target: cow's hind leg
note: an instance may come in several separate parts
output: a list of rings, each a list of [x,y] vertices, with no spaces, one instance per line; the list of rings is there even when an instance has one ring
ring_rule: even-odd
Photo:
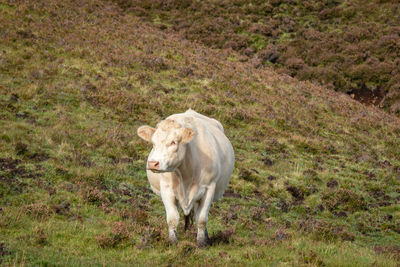
[[[160,193],[161,193],[162,200],[164,204],[166,212],[166,217],[168,226],[169,240],[170,243],[176,243],[178,242],[177,235],[177,231],[176,231],[179,221],[179,214],[176,203],[177,202],[172,188],[173,187],[168,184],[163,184],[161,187]]]
[[[211,242],[208,235],[207,228],[208,214],[211,204],[213,200],[215,189],[215,184],[209,186],[205,194],[201,200],[199,204],[195,209],[195,216],[197,224],[197,245],[200,247],[206,247],[207,245],[211,245]]]

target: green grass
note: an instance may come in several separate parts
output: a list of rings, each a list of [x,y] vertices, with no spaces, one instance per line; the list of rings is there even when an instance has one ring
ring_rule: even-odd
[[[153,265],[238,266],[397,266],[400,237],[400,169],[399,148],[400,125],[398,119],[372,107],[366,107],[346,96],[306,82],[301,82],[277,74],[269,69],[258,69],[235,52],[208,48],[182,39],[177,35],[160,31],[158,20],[154,25],[143,22],[132,13],[126,13],[110,2],[82,0],[75,3],[52,1],[38,4],[22,1],[17,4],[6,2],[0,4],[0,205],[0,260],[2,265],[52,266],[57,265],[81,266],[92,265],[122,266],[131,265]],[[182,222],[179,227],[179,245],[168,246],[164,207],[160,198],[151,192],[143,166],[151,148],[136,136],[136,128],[144,123],[152,125],[171,114],[184,111],[189,107],[220,120],[234,147],[237,161],[226,196],[211,207],[208,228],[215,245],[205,249],[195,247],[195,228],[184,234]]]

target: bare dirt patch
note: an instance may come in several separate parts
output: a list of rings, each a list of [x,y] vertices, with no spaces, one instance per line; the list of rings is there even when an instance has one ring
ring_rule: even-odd
[[[327,183],[327,187],[332,188],[336,187],[340,184],[334,179],[330,179]]]
[[[212,236],[211,236],[210,240],[213,245],[222,244],[228,244],[233,242],[233,239],[235,235],[235,231],[231,228],[228,229],[224,231],[221,230],[216,233]]]
[[[232,188],[228,187],[225,191],[224,193],[224,197],[238,198],[242,198],[241,194],[240,193],[236,193]]]
[[[38,176],[39,174],[38,172],[34,172],[26,169],[21,160],[14,159],[10,158],[0,158],[0,182],[3,182],[9,185],[13,184],[11,183],[17,182],[22,186],[16,179],[17,177],[24,178],[34,178]]]
[[[294,186],[290,185],[289,184],[286,188],[286,189],[292,196],[295,200],[296,201],[300,201],[304,200],[304,192],[300,189]]]

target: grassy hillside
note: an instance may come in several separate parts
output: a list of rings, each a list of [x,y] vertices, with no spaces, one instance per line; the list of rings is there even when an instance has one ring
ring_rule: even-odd
[[[158,1],[136,0],[113,0],[125,10],[154,23],[165,32],[174,31],[191,40],[195,40],[213,48],[230,48],[239,52],[244,56],[243,60],[251,60],[255,66],[272,65],[278,70],[302,80],[314,80],[332,89],[354,95],[355,99],[365,103],[377,105],[391,112],[400,114],[400,63],[399,59],[400,45],[400,11],[398,1],[388,0],[325,0],[321,1],[307,0],[298,1],[292,0],[224,0],[218,1],[180,0]]]
[[[52,266],[57,265],[81,266],[94,265],[120,266],[129,265],[166,265],[223,266],[231,265],[312,266],[397,266],[400,262],[400,120],[374,107],[366,107],[347,96],[306,82],[300,82],[267,68],[255,68],[251,62],[242,62],[239,54],[225,50],[214,50],[186,40],[179,35],[164,32],[111,2],[94,0],[62,1],[2,1],[0,6],[0,260],[2,265]],[[144,170],[150,147],[136,136],[136,128],[144,123],[152,125],[171,114],[190,108],[220,120],[233,144],[237,158],[236,167],[225,197],[210,209],[209,232],[214,245],[206,249],[197,249],[195,245],[195,228],[183,233],[183,222],[179,227],[179,245],[168,246],[164,207],[160,199],[150,191]]]

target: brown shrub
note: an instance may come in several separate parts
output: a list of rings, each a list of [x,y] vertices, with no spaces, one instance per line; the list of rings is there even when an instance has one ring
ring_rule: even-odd
[[[324,207],[332,211],[337,210],[342,210],[352,212],[364,209],[366,208],[366,201],[363,196],[351,190],[347,189],[339,188],[330,189],[322,193],[321,200]]]
[[[169,30],[165,25],[170,24],[171,28],[190,40],[195,40],[213,48],[228,48],[239,51],[247,56],[252,56],[254,52],[248,49],[254,40],[248,37],[248,33],[256,34],[265,43],[274,43],[278,50],[263,48],[257,59],[253,59],[253,65],[257,68],[262,67],[262,62],[272,62],[279,69],[302,80],[313,80],[339,91],[359,93],[364,90],[388,90],[388,80],[398,68],[398,64],[393,64],[400,46],[400,31],[396,23],[399,17],[395,1],[386,1],[385,6],[375,2],[368,5],[360,4],[359,0],[346,4],[346,6],[338,5],[339,1],[291,1],[277,0],[261,4],[256,1],[221,2],[165,1],[150,1],[137,0],[126,1],[114,0],[121,7],[151,21],[156,17],[161,19],[162,29]],[[157,71],[166,67],[160,59],[146,59],[144,65]],[[379,59],[378,65],[366,63],[367,59],[374,58]],[[387,102],[384,107],[388,109],[397,103]],[[362,65],[375,67],[375,77],[369,68]],[[20,32],[21,36],[29,37],[30,33]],[[362,98],[355,97],[356,100],[363,101]],[[398,108],[394,107],[392,111],[397,112]],[[337,31],[332,29],[333,22]],[[362,66],[354,69],[355,64]],[[379,14],[386,14],[384,19]],[[379,105],[379,101],[371,104]]]
[[[249,29],[249,32],[259,34],[266,36],[272,36],[273,31],[273,27],[271,25],[267,24],[268,25],[258,24],[254,24],[256,25],[252,25]]]
[[[306,263],[304,264],[315,266],[313,265],[320,266],[325,266],[324,262],[323,261],[319,256],[318,253],[313,250],[311,250],[307,252],[300,252],[301,254],[301,262]]]
[[[134,209],[136,210],[124,210],[120,212],[120,216],[124,219],[129,219],[141,224],[145,224],[147,222],[148,216],[147,212],[143,210],[139,209]]]
[[[294,75],[295,75],[301,70],[306,67],[306,66],[303,59],[299,58],[291,57],[292,58],[288,58],[285,62],[285,66],[286,65],[288,69],[288,73],[293,76]]]
[[[35,204],[30,204],[23,207],[24,213],[29,215],[33,217],[34,218],[41,220],[46,219],[53,213],[52,209],[46,204],[40,203],[33,203]]]
[[[334,179],[330,179],[327,183],[327,187],[332,188],[336,187],[340,184]]]
[[[274,233],[273,238],[275,241],[279,241],[288,240],[286,239],[290,238],[290,234],[283,230],[283,229],[279,229]]]
[[[321,220],[307,219],[305,220],[301,220],[297,222],[297,227],[301,230],[312,234],[313,238],[317,240],[330,241],[334,241],[338,239],[345,241],[355,241],[355,235],[347,230],[341,226],[335,226],[328,222]]]
[[[280,55],[280,54],[277,47],[271,44],[269,44],[266,49],[262,50],[261,49],[258,53],[259,59],[260,57],[263,63],[268,61],[274,63],[279,59]]]
[[[111,248],[115,247],[122,242],[129,239],[130,235],[127,227],[125,223],[123,222],[118,222],[114,223],[112,228],[111,233],[104,233],[95,237],[96,241],[101,248]]]
[[[65,216],[69,215],[70,210],[70,206],[71,204],[67,201],[63,201],[62,203],[55,205],[52,206],[52,210],[56,213],[61,215],[65,215]]]
[[[141,230],[140,236],[140,240],[138,244],[137,243],[137,248],[142,249],[150,248],[153,247],[153,243],[161,240],[161,233],[160,229],[158,229],[150,227],[146,227],[146,228]]]
[[[251,216],[252,220],[256,221],[260,221],[262,219],[263,215],[265,215],[267,210],[266,209],[265,207],[252,207],[251,210]]]
[[[230,37],[230,38],[223,46],[223,48],[230,48],[237,51],[245,50],[248,47],[249,41],[248,37],[244,36],[236,36],[234,35]]]
[[[398,261],[400,261],[400,246],[392,245],[388,245],[390,246],[375,246],[374,249],[376,253],[381,254],[390,254]]]
[[[104,191],[102,191],[98,188],[94,188],[89,186],[85,186],[87,187],[82,188],[80,192],[82,199],[91,204],[94,204],[98,206],[108,206],[111,204],[112,200],[109,194],[108,194]]]
[[[154,71],[159,71],[168,69],[168,65],[165,61],[164,58],[157,56],[149,56],[142,58],[142,63],[145,67],[150,69]]]

